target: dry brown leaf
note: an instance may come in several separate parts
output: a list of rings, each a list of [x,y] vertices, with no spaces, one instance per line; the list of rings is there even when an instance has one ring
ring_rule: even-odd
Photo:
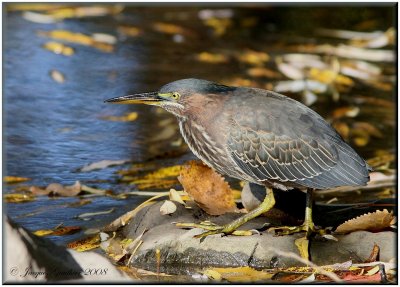
[[[365,263],[369,263],[374,262],[380,259],[379,258],[380,249],[379,247],[375,242],[371,253],[369,257],[365,262]]]
[[[78,195],[81,191],[81,185],[79,181],[76,181],[74,185],[68,186],[64,186],[60,184],[56,183],[49,184],[46,188],[46,190],[48,193],[49,194],[63,196],[74,196]]]
[[[79,252],[82,252],[94,249],[99,247],[100,245],[100,235],[98,234],[96,234],[83,239],[71,242],[67,245],[68,248],[73,249]]]
[[[335,233],[348,233],[363,230],[375,232],[383,230],[391,226],[391,222],[394,217],[392,212],[389,213],[385,208],[383,211],[377,211],[372,213],[368,213],[357,217],[347,221],[340,225],[336,228]]]
[[[232,212],[236,210],[236,206],[233,192],[228,183],[224,179],[222,176],[200,162],[192,161],[184,166],[178,179],[181,183],[185,190],[201,208],[211,215],[220,215],[228,212]]]

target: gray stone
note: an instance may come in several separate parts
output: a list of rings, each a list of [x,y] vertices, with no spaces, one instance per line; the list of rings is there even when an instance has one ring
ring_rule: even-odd
[[[153,271],[157,271],[156,250],[160,249],[160,271],[172,274],[188,274],[212,266],[226,267],[249,266],[256,268],[263,268],[301,266],[298,260],[285,256],[280,255],[281,251],[299,254],[294,241],[305,234],[297,234],[286,236],[275,236],[265,231],[251,236],[227,236],[215,235],[209,236],[202,240],[193,237],[205,231],[201,229],[182,229],[175,226],[174,222],[199,222],[203,220],[210,220],[215,223],[220,224],[227,223],[242,214],[226,214],[218,217],[205,215],[199,208],[187,209],[177,202],[177,211],[169,215],[161,215],[159,210],[162,202],[143,208],[122,230],[125,236],[134,239],[147,229],[142,238],[143,243],[132,260],[133,266]],[[350,260],[354,262],[361,262],[367,259],[375,242],[381,247],[381,261],[388,261],[395,256],[395,234],[391,232],[374,233],[361,231],[345,235],[337,235],[338,242],[324,239],[312,239],[310,251],[313,262],[319,265],[324,265],[344,262]],[[261,229],[268,219],[261,217],[250,221],[238,229]]]

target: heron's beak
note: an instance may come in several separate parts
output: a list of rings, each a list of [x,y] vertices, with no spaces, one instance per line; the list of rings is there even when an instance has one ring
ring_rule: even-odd
[[[106,103],[127,104],[141,104],[154,105],[158,105],[162,102],[166,100],[164,99],[158,95],[158,92],[151,92],[149,93],[144,93],[125,96],[117,97],[106,100],[105,101]]]

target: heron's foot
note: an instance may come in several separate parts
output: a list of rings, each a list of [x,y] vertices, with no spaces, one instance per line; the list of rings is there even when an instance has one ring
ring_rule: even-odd
[[[207,231],[198,235],[194,236],[196,238],[204,238],[210,235],[219,234],[228,235],[228,234],[232,235],[241,236],[249,236],[255,233],[258,233],[254,230],[237,230],[235,229],[239,227],[232,223],[224,225],[223,226],[217,225],[209,221],[205,221],[198,224],[196,223],[176,223],[177,228],[178,227],[187,228],[201,228],[207,230]]]
[[[315,226],[313,222],[309,220],[310,221],[305,221],[302,225],[298,226],[291,226],[273,227],[268,229],[269,232],[275,232],[275,235],[281,236],[284,235],[288,235],[301,232],[306,232],[306,238],[311,238],[309,237],[313,234],[317,234],[321,236],[328,234],[326,230]]]

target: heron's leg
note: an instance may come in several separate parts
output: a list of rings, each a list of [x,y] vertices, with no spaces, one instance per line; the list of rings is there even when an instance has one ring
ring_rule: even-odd
[[[240,217],[228,224],[221,226],[216,225],[209,222],[199,224],[187,223],[177,223],[176,226],[181,227],[198,228],[202,228],[208,230],[210,230],[194,237],[199,238],[205,237],[209,235],[221,233],[228,234],[238,235],[242,235],[242,233],[236,229],[250,220],[266,212],[272,208],[275,204],[275,200],[272,189],[267,188],[266,195],[264,200],[258,207],[246,214]]]
[[[306,202],[305,219],[303,224],[299,226],[291,226],[273,227],[268,230],[270,231],[274,231],[278,235],[286,235],[304,231],[306,232],[306,237],[309,238],[312,233],[317,233],[322,235],[325,234],[325,230],[321,229],[317,229],[314,224],[312,218],[313,193],[313,190],[310,188],[307,189],[306,198]]]

